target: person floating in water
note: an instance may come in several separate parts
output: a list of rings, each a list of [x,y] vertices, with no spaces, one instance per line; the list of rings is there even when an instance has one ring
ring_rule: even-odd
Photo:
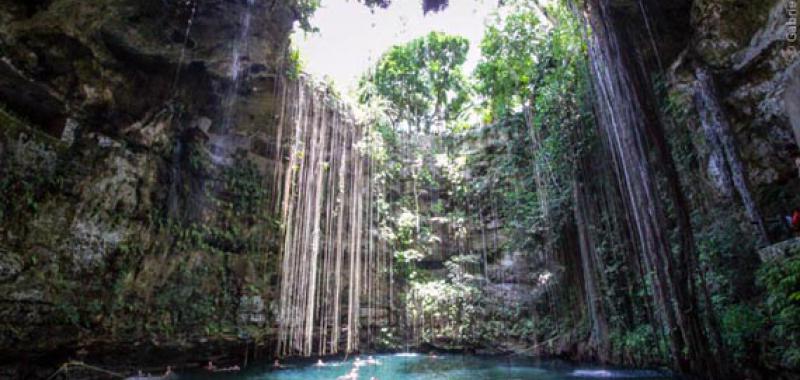
[[[371,365],[380,365],[380,362],[377,360],[372,356],[368,356],[367,361],[366,359],[366,364]]]
[[[318,359],[318,361],[313,365],[316,367],[324,367],[325,365],[325,363],[321,360],[323,359]]]
[[[223,368],[219,368],[214,365],[212,361],[209,361],[207,365],[204,367],[207,371],[214,372],[236,372],[241,370],[241,368],[237,365],[232,366]]]
[[[357,380],[359,374],[358,367],[354,367],[348,374],[338,377],[337,380]]]
[[[273,368],[277,369],[281,369],[285,367],[284,366],[280,364],[279,360],[277,359],[276,358],[273,364]]]
[[[214,370],[214,372],[237,372],[241,370],[241,369],[238,365],[235,365],[228,367]]]

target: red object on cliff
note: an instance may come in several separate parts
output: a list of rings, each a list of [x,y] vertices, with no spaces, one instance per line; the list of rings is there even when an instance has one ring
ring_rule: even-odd
[[[800,230],[800,209],[795,209],[793,212],[791,221],[792,227],[795,231]]]

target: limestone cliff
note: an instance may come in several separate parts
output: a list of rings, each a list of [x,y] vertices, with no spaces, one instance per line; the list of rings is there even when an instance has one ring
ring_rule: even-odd
[[[794,96],[797,73],[796,4],[792,1],[622,1],[588,0],[588,19],[591,29],[589,61],[598,99],[596,115],[602,134],[608,139],[618,183],[626,206],[626,215],[647,272],[654,274],[657,285],[654,312],[667,327],[671,366],[704,378],[719,378],[721,373],[732,372],[749,377],[790,378],[797,365],[791,356],[794,348],[781,346],[783,340],[775,329],[781,326],[762,276],[772,270],[759,261],[758,249],[791,237],[784,216],[797,206],[800,181],[797,169],[798,146],[794,131],[796,109]],[[743,325],[743,319],[762,318],[763,325]],[[612,353],[612,360],[628,361],[627,354]],[[706,304],[706,320],[700,321],[699,304]],[[705,324],[708,336],[697,334]],[[715,356],[721,365],[708,360]],[[732,367],[726,361],[736,359]]]
[[[275,154],[292,141],[288,133],[279,141],[279,128],[293,99],[286,99],[284,88],[302,86],[324,99],[326,92],[286,78],[294,68],[287,55],[288,34],[302,11],[293,1],[178,0],[0,0],[0,359],[1,375],[25,375],[30,363],[55,363],[69,359],[91,358],[124,363],[146,358],[155,363],[177,362],[213,356],[217,347],[264,341],[276,302],[279,228],[273,201],[275,163],[287,158]],[[193,357],[193,350],[206,350]]]

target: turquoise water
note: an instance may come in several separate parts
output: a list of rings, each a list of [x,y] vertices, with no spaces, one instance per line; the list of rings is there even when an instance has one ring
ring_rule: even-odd
[[[537,361],[525,359],[511,359],[504,357],[488,357],[461,355],[443,355],[433,358],[426,355],[408,354],[393,354],[389,355],[376,355],[377,364],[366,364],[363,355],[358,366],[353,358],[344,361],[331,359],[322,366],[315,366],[313,362],[287,364],[287,369],[275,370],[267,366],[249,368],[240,372],[220,374],[198,373],[180,376],[180,379],[257,380],[345,380],[427,380],[546,380],[589,379],[629,379],[633,380],[656,379],[676,379],[657,371],[643,370],[630,370],[575,366],[555,361]],[[349,374],[357,367],[356,376],[344,377]]]

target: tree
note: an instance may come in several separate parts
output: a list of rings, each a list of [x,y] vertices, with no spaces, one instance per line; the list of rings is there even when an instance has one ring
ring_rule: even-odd
[[[466,79],[461,68],[465,61],[469,46],[468,41],[463,37],[447,35],[439,32],[432,32],[426,36],[414,40],[404,45],[398,45],[391,48],[384,54],[371,73],[362,78],[360,86],[360,101],[367,104],[373,96],[383,97],[391,106],[390,112],[396,125],[406,123],[409,130],[430,132],[435,125],[445,125],[455,120],[462,115],[469,98],[469,90]]]
[[[482,59],[475,71],[475,75],[478,83],[476,87],[478,93],[483,96],[493,119],[507,116],[525,105],[529,105],[532,92],[531,84],[533,80],[533,74],[539,72],[540,68],[538,60],[540,47],[544,34],[539,30],[541,23],[535,13],[530,11],[519,13],[513,13],[497,26],[488,26],[481,45]]]

